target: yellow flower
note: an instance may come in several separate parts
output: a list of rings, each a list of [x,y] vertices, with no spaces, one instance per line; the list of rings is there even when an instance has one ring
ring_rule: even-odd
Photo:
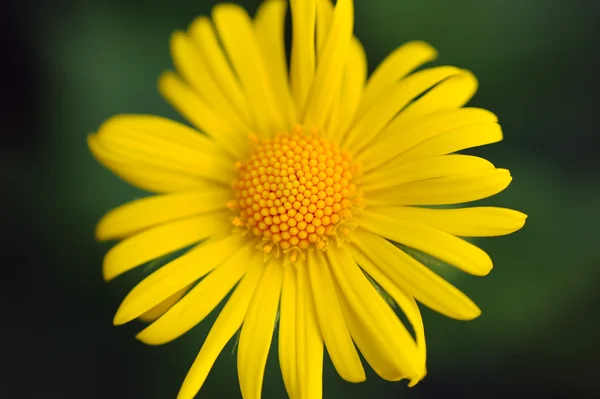
[[[509,186],[511,175],[481,158],[453,153],[503,139],[496,116],[486,110],[462,107],[476,91],[477,81],[470,72],[446,65],[410,73],[436,56],[435,50],[424,42],[410,42],[396,49],[367,80],[365,53],[353,33],[353,1],[338,0],[334,8],[329,0],[291,0],[292,46],[289,74],[284,46],[285,0],[264,1],[253,21],[242,8],[231,4],[215,6],[211,19],[199,17],[186,32],[175,32],[170,46],[177,73],[162,74],[158,85],[162,94],[196,129],[155,116],[116,115],[88,138],[93,156],[125,181],[158,195],[131,202],[107,213],[96,228],[99,240],[123,239],[106,254],[102,270],[106,280],[173,252],[193,247],[144,279],[126,296],[113,321],[118,325],[140,318],[153,321],[136,338],[153,346],[175,340],[204,319],[231,291],[184,382],[178,398],[194,398],[226,343],[241,329],[237,354],[239,381],[244,399],[260,398],[266,359],[275,333],[279,342],[279,359],[287,393],[294,398],[321,398],[324,348],[340,376],[351,383],[366,380],[358,349],[378,375],[391,382],[407,378],[412,386],[425,376],[426,350],[422,320],[415,300],[451,318],[467,320],[477,317],[481,311],[469,298],[393,243],[421,252],[473,275],[487,275],[493,264],[485,252],[459,237],[494,236],[512,233],[523,226],[526,216],[518,211],[491,207],[444,209],[426,206],[466,203],[493,195]],[[401,322],[381,291],[394,301],[410,322],[414,335]]]

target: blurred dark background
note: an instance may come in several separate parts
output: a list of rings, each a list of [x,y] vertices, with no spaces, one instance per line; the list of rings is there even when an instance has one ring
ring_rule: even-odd
[[[448,277],[480,304],[484,315],[472,322],[456,322],[424,309],[429,348],[428,377],[415,388],[383,381],[370,372],[367,383],[356,385],[342,382],[326,359],[324,389],[326,398],[365,397],[390,398],[600,398],[600,294],[600,254],[597,241],[600,222],[600,164],[598,137],[600,23],[600,2],[586,0],[356,0],[355,32],[367,49],[370,71],[393,49],[407,40],[426,39],[440,51],[438,64],[456,65],[473,70],[480,80],[480,90],[470,104],[495,111],[504,127],[505,141],[473,152],[511,170],[514,180],[507,191],[485,202],[518,209],[530,215],[525,228],[514,235],[476,242],[491,254],[496,267],[486,279],[455,274]],[[91,158],[84,139],[106,118],[117,113],[152,113],[180,119],[159,96],[156,89],[157,74],[171,66],[167,44],[172,30],[185,29],[195,16],[207,13],[216,1],[77,0],[50,2],[32,0],[5,2],[0,6],[1,56],[0,152],[2,276],[2,347],[0,351],[0,398],[174,398],[211,322],[207,321],[182,338],[163,347],[148,347],[134,340],[140,324],[112,328],[112,315],[125,294],[142,275],[133,272],[107,286],[101,279],[101,259],[108,246],[94,242],[94,223],[111,207],[143,195],[111,175]],[[240,397],[232,344],[220,356],[199,397]],[[284,398],[275,349],[271,350],[264,397]],[[252,13],[260,1],[239,1]]]

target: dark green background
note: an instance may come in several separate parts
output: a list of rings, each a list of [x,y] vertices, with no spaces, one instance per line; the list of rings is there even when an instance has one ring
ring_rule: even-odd
[[[440,52],[438,64],[456,65],[473,70],[480,80],[480,90],[470,104],[490,109],[498,115],[506,133],[503,143],[472,151],[511,171],[515,179],[507,191],[485,202],[514,208],[530,215],[524,230],[507,237],[477,240],[493,257],[496,269],[485,279],[454,273],[445,273],[481,306],[484,315],[472,322],[458,322],[424,310],[429,349],[428,377],[412,390],[403,383],[386,383],[370,372],[367,383],[356,385],[342,382],[326,359],[324,389],[326,398],[472,398],[506,397],[575,398],[600,397],[599,253],[597,240],[600,223],[600,161],[598,157],[598,56],[600,35],[598,2],[581,0],[356,0],[355,32],[367,49],[370,71],[397,45],[418,38],[432,43]],[[121,299],[143,273],[136,271],[106,286],[101,279],[101,259],[108,246],[94,242],[94,223],[110,208],[144,194],[119,181],[92,159],[84,140],[106,118],[117,113],[149,113],[179,118],[159,96],[156,89],[157,74],[171,66],[167,45],[171,31],[184,28],[199,14],[206,14],[215,1],[47,1],[5,2],[0,11],[2,35],[2,137],[0,166],[2,218],[2,339],[0,397],[14,398],[174,398],[211,322],[203,324],[184,337],[163,347],[147,347],[133,339],[141,324],[112,328],[111,319]],[[232,345],[224,349],[199,397],[240,397]],[[265,397],[282,398],[284,394],[274,347],[266,373]],[[252,13],[259,1],[243,1]]]

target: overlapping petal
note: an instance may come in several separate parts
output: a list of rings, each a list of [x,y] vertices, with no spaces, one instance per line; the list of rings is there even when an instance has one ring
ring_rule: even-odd
[[[386,302],[369,282],[351,257],[344,248],[329,248],[327,252],[328,263],[333,275],[345,318],[354,340],[362,353],[373,369],[384,379],[394,381],[404,378],[419,378],[423,373],[424,365],[421,361],[415,341]]]
[[[88,143],[92,152],[102,163],[134,184],[137,178],[143,178],[147,175],[147,180],[156,181],[158,176],[164,178],[164,189],[159,191],[172,191],[165,188],[172,186],[167,179],[172,176],[181,176],[188,187],[202,188],[208,182],[222,183],[226,184],[236,175],[232,160],[211,140],[186,126],[164,118],[146,115],[121,115],[112,118],[105,122],[96,133],[88,136]]]
[[[351,382],[360,382],[366,379],[365,373],[359,356],[356,350],[340,305],[333,278],[323,255],[319,252],[309,253],[307,266],[309,273],[312,293],[320,328],[327,350],[335,368],[342,378]]]
[[[131,295],[129,303],[125,301],[121,308],[123,321],[127,320],[124,315],[126,310],[130,310],[129,319],[134,313],[135,305],[142,305],[148,302],[147,298],[139,299],[143,296],[150,296],[152,290],[156,290],[160,294],[167,292],[174,286],[178,286],[193,279],[208,269],[216,268],[197,284],[176,304],[157,320],[138,334],[136,338],[148,344],[157,345],[168,342],[181,336],[203,320],[221,301],[246,273],[253,262],[252,255],[257,256],[250,246],[246,245],[239,249],[229,249],[235,251],[231,256],[227,257],[232,252],[226,252],[221,247],[221,255],[216,251],[211,252],[212,258],[206,259],[206,267],[198,267],[198,270],[188,270],[168,273],[163,273],[164,279],[158,277],[145,283],[135,292]],[[222,260],[226,258],[222,263],[215,265],[216,261]]]
[[[123,240],[110,249],[105,256],[103,264],[103,275],[105,280],[110,280],[123,273],[147,262],[161,257],[199,242],[213,235],[224,234],[223,220],[226,214],[210,213],[164,224],[149,229]]]
[[[273,259],[265,265],[264,271],[251,302],[240,334],[238,354],[238,372],[242,396],[246,399],[256,399],[261,397],[262,387],[265,367],[274,331],[283,278],[283,269],[277,260]]]
[[[482,250],[473,244],[447,233],[421,224],[403,221],[373,212],[365,210],[355,220],[359,226],[378,235],[426,253],[434,257],[442,260],[468,273],[475,275],[487,275],[492,268],[492,262],[489,256]]]
[[[132,201],[116,208],[107,213],[98,223],[96,229],[96,236],[99,240],[122,239],[151,227],[196,215],[225,210],[227,201],[230,197],[229,191],[221,186],[207,186],[204,190],[197,192],[187,192],[168,194],[148,197]]]
[[[172,261],[156,271],[139,283],[125,298],[117,312],[114,319],[114,324],[122,324],[130,321],[158,305],[163,301],[187,287],[210,272],[234,252],[235,252],[243,241],[240,237],[234,235],[223,239],[204,242],[180,257]]]
[[[360,264],[365,266],[366,270],[370,270],[376,267],[384,273],[400,289],[416,298],[420,302],[440,313],[453,318],[467,320],[475,318],[481,313],[479,309],[467,296],[416,260],[380,236],[358,228],[354,233],[355,241],[348,249],[353,258]]]
[[[198,355],[191,367],[184,381],[177,398],[182,399],[192,399],[200,389],[219,354],[227,343],[240,327],[245,319],[248,308],[264,271],[262,260],[255,258],[249,266],[249,270],[235,289],[217,318],[204,342]]]

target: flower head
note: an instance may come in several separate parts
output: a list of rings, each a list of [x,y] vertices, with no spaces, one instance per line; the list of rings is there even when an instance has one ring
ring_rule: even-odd
[[[427,43],[411,42],[395,50],[367,80],[366,56],[359,42],[353,35],[353,1],[338,0],[334,7],[330,0],[292,0],[292,49],[289,69],[283,43],[286,0],[266,0],[253,21],[242,8],[228,3],[214,7],[212,20],[200,16],[185,33],[176,32],[170,44],[177,73],[167,72],[159,78],[160,92],[195,128],[155,116],[119,115],[108,120],[87,140],[94,156],[124,180],[156,195],[134,201],[109,212],[98,224],[97,238],[123,240],[107,252],[102,270],[107,281],[147,262],[184,250],[138,284],[124,300],[113,320],[118,325],[138,318],[151,322],[136,338],[151,345],[168,343],[201,322],[223,299],[225,303],[184,382],[178,397],[191,399],[199,391],[220,351],[239,329],[238,370],[243,398],[260,398],[266,360],[274,334],[279,342],[279,360],[287,392],[293,398],[321,398],[323,353],[326,349],[338,373],[351,383],[366,380],[359,352],[380,377],[393,381],[408,379],[412,386],[425,376],[426,351],[423,325],[416,301],[452,318],[468,320],[478,316],[481,310],[467,297],[401,248],[420,251],[473,275],[486,275],[493,266],[486,252],[459,237],[493,236],[511,233],[524,225],[525,215],[516,211],[491,207],[434,208],[426,206],[459,204],[488,197],[505,189],[511,181],[509,172],[477,157],[455,152],[501,140],[502,132],[493,113],[478,108],[462,108],[476,91],[477,81],[471,73],[448,65],[412,72],[437,55]],[[406,316],[413,332],[409,332],[381,292],[385,292]]]

